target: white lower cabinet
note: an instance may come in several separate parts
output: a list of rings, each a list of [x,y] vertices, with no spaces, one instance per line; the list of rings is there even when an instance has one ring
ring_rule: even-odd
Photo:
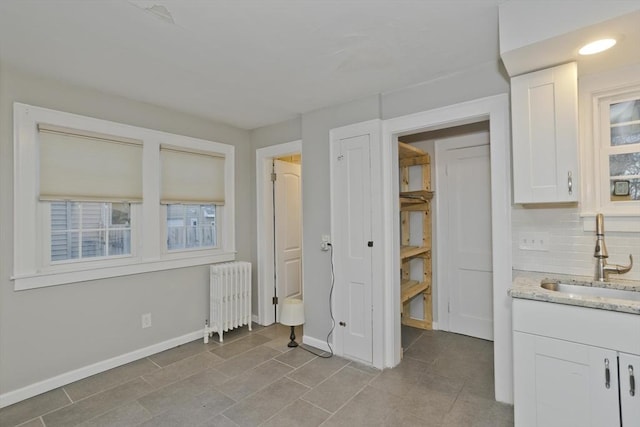
[[[514,370],[514,405],[515,427],[640,427],[640,394],[638,388],[638,378],[640,371],[640,316],[631,314],[526,300],[514,299],[513,308]]]
[[[529,426],[546,427],[611,427],[620,425],[618,370],[617,352],[613,351],[524,333],[516,332],[514,336],[515,351],[514,355],[515,381],[515,425],[519,427]]]
[[[640,427],[640,394],[638,388],[638,377],[640,373],[640,356],[628,354],[620,353],[619,358],[620,398],[622,422],[622,427]]]

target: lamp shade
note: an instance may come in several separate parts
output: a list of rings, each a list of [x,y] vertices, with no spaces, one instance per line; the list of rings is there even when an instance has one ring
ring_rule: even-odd
[[[293,298],[286,298],[283,303],[280,314],[280,323],[284,325],[291,326],[296,326],[304,324],[305,321],[304,316],[304,305],[302,300]]]

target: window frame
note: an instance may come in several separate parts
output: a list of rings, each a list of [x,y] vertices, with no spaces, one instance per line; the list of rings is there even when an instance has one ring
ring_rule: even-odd
[[[14,102],[14,256],[12,280],[16,291],[149,272],[229,261],[235,260],[234,181],[235,147],[231,145],[168,133]],[[131,256],[108,257],[94,260],[52,264],[50,260],[50,203],[38,200],[39,171],[38,158],[38,123],[45,123],[65,127],[143,141],[143,202],[131,204],[131,234],[132,244]],[[162,144],[225,156],[225,205],[217,205],[218,248],[209,248],[166,251],[166,210],[160,202],[160,148]]]
[[[609,213],[627,213],[631,214],[640,212],[640,200],[636,201],[612,201],[610,195],[610,177],[609,156],[619,154],[640,152],[640,144],[635,144],[616,146],[610,146],[610,135],[611,129],[609,117],[609,107],[613,104],[630,100],[640,99],[640,85],[633,90],[625,90],[620,93],[616,93],[609,96],[602,95],[597,97],[598,105],[598,114],[594,116],[594,122],[597,122],[599,129],[599,141],[594,141],[594,145],[597,145],[595,159],[596,167],[599,172],[599,183],[597,192],[599,200],[598,204],[605,211]],[[629,149],[633,147],[637,149]]]
[[[580,215],[583,220],[583,230],[589,232],[595,231],[595,216],[599,213],[604,214],[607,222],[606,227],[607,231],[630,232],[640,232],[640,216],[638,212],[640,202],[612,202],[609,197],[608,150],[604,150],[603,134],[610,131],[609,123],[602,123],[604,115],[601,111],[601,106],[606,100],[618,98],[633,94],[640,91],[640,65],[624,68],[581,77],[579,81],[580,115],[580,133],[581,184]]]

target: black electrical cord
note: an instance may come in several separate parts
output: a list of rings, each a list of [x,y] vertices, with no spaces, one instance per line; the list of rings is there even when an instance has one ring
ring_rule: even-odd
[[[329,342],[329,338],[333,332],[335,327],[335,321],[332,309],[332,296],[334,288],[335,280],[334,268],[333,257],[333,248],[331,243],[327,243],[330,250],[331,276],[331,286],[329,296],[329,308],[332,325],[330,330],[326,338],[326,343],[330,350],[330,355],[323,355],[310,350],[306,348],[301,345],[298,347],[318,357],[329,359],[335,354]]]

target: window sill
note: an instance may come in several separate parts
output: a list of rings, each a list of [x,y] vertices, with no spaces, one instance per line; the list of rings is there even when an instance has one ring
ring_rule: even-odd
[[[224,252],[222,253],[201,255],[182,258],[149,260],[141,262],[132,262],[131,264],[106,266],[87,269],[78,269],[62,271],[50,271],[38,273],[17,275],[11,278],[14,282],[14,290],[18,291],[101,279],[173,269],[231,261],[235,260],[235,252]]]

